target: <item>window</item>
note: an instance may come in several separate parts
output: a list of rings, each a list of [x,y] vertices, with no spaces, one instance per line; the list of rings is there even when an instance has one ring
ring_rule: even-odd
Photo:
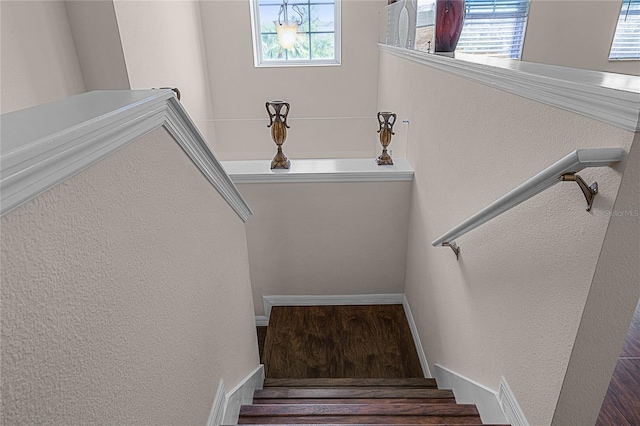
[[[488,55],[500,57],[520,59],[521,55],[529,7],[529,0],[466,0],[466,14],[463,29],[456,50],[456,52]]]
[[[640,59],[640,0],[624,0],[622,6],[619,16],[610,52],[609,59]]]
[[[300,19],[298,11],[302,17],[302,23],[298,27],[296,39],[292,48],[286,49],[280,46],[275,24],[278,20],[278,16],[283,0],[251,0],[251,9],[253,24],[254,48],[254,58],[255,66],[297,66],[340,65],[340,0],[289,0],[287,8],[289,20]]]

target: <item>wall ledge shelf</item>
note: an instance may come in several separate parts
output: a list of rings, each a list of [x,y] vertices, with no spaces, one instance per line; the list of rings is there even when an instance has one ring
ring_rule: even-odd
[[[587,70],[506,59],[460,54],[453,58],[382,44],[378,44],[380,51],[446,72],[530,99],[589,117],[634,132],[640,130],[640,77],[628,75]]]
[[[373,158],[355,158],[351,159],[291,159],[291,169],[270,169],[271,160],[251,160],[221,161],[224,167],[234,183],[238,184],[247,183],[270,183],[333,182],[373,182],[396,181],[412,181],[414,174],[413,168],[406,159],[394,159],[394,165],[386,166],[378,166]]]

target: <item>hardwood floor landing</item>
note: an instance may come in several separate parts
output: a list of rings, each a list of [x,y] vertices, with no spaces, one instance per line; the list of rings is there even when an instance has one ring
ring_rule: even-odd
[[[402,305],[368,305],[364,306],[329,306],[273,307],[266,335],[263,360],[266,378],[414,378],[424,377]]]
[[[639,301],[620,356],[614,372],[597,421],[596,426],[631,426],[640,425],[640,387],[640,301]]]

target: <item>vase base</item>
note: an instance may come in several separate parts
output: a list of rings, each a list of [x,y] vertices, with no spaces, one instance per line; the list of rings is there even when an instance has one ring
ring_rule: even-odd
[[[435,52],[436,55],[444,56],[446,57],[455,58],[455,52]]]
[[[290,162],[286,157],[282,158],[277,158],[277,157],[272,160],[270,169],[289,169],[290,167]]]
[[[387,154],[384,154],[383,152],[383,154],[379,156],[376,160],[377,164],[380,165],[393,165],[393,161],[391,157]]]

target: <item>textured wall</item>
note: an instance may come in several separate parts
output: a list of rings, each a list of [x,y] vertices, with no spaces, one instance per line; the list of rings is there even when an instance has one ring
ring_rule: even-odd
[[[615,204],[610,213],[611,218],[594,276],[560,397],[560,401],[553,420],[555,425],[580,424],[595,424],[602,405],[591,401],[603,401],[612,375],[640,295],[640,133],[636,133]]]
[[[67,16],[64,1],[0,1],[1,74],[0,81],[2,89],[1,100],[1,114],[67,97],[86,91]]]
[[[347,294],[402,293],[406,260],[408,211],[412,182],[371,182],[367,183],[333,183],[243,184],[237,186],[255,213],[247,223],[247,235],[255,311],[257,315],[263,315],[262,295],[324,295]]]
[[[531,0],[530,9],[522,56],[522,60],[526,61],[602,71],[636,75],[640,75],[640,61],[608,61],[609,54],[623,0]]]
[[[379,145],[375,132],[378,128],[376,115],[378,52],[378,12],[387,4],[386,0],[342,0],[342,66],[271,68],[254,68],[249,1],[222,0],[202,2],[201,6],[207,58],[209,64],[213,120],[216,124],[217,154],[223,160],[252,159],[272,159],[274,146],[267,128],[268,120],[264,102],[274,99],[285,99],[291,103],[290,128],[285,151],[290,158],[326,158],[373,157]]]
[[[1,349],[2,398],[3,424],[105,424],[204,425],[207,420],[220,378],[229,390],[259,365],[258,360],[244,224],[165,131],[160,128],[3,217],[1,247],[2,276]]]
[[[407,156],[415,170],[410,217],[405,290],[430,364],[437,363],[496,390],[502,375],[506,377],[532,425],[550,424],[556,405],[609,222],[608,210],[612,210],[622,175],[623,166],[585,170],[580,174],[589,182],[597,180],[601,189],[591,213],[585,212],[585,200],[577,185],[570,183],[559,184],[457,240],[463,252],[458,262],[450,249],[431,247],[431,241],[544,168],[575,149],[616,146],[629,150],[634,134],[578,115],[513,95],[383,53],[380,65],[380,105],[389,105],[411,121],[408,136]]]

